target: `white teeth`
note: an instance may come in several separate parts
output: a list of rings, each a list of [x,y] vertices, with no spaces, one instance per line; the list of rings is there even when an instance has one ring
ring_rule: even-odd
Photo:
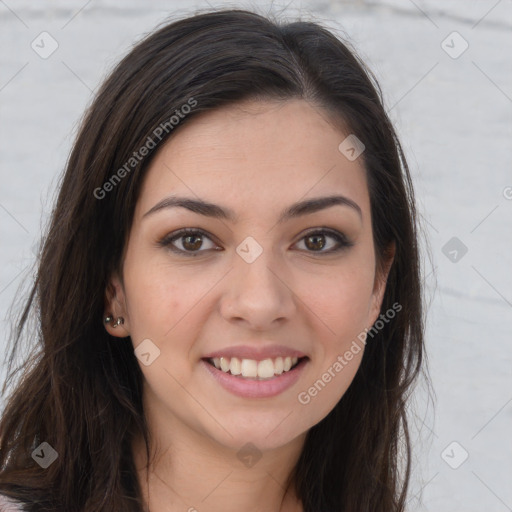
[[[266,379],[274,377],[274,375],[280,375],[284,372],[289,371],[298,361],[298,357],[278,357],[273,360],[269,358],[259,361],[249,359],[229,358],[223,357],[210,359],[216,368],[221,370],[226,373],[229,372],[234,375],[240,375],[247,378],[253,378]]]
[[[230,366],[230,362],[227,358],[221,357],[220,360],[220,366],[222,370],[222,371],[226,372],[229,371]]]
[[[274,376],[274,364],[272,360],[270,359],[266,359],[261,361],[258,363],[258,370],[257,368],[258,377],[263,378],[269,378]]]
[[[230,367],[229,367],[231,374],[235,375],[239,375],[242,373],[241,366],[241,362],[238,358],[234,357],[232,359],[231,357]]]
[[[274,365],[275,373],[279,375],[283,373],[284,369],[283,357],[279,357],[275,359]]]
[[[246,359],[242,359],[241,364],[241,372],[243,377],[257,377],[258,375],[258,363],[254,360]]]

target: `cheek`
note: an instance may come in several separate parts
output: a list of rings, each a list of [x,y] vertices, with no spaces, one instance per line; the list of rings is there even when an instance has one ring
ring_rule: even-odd
[[[355,335],[367,326],[368,315],[371,304],[373,285],[373,276],[365,269],[341,270],[317,280],[313,288],[309,287],[306,303],[312,312],[316,314],[326,327],[328,333],[333,336],[333,340],[345,340],[349,337]]]
[[[371,306],[374,276],[373,259],[365,252],[351,255],[335,273],[331,273],[330,279],[325,278],[320,286],[324,289],[316,295],[316,307],[323,321],[329,328],[323,338],[323,350],[314,380],[318,384],[311,392],[321,394],[322,398],[316,401],[317,412],[322,415],[328,414],[350,386],[359,367],[364,353],[364,346],[359,337],[367,326]]]
[[[135,344],[145,338],[151,338],[164,350],[168,346],[186,348],[182,340],[193,339],[195,330],[200,328],[201,324],[212,310],[207,294],[215,285],[220,277],[215,273],[194,271],[189,268],[172,267],[166,262],[154,261],[150,264],[144,264],[142,258],[134,259],[126,264],[125,286],[129,297],[128,312],[132,337]],[[177,339],[181,340],[179,345],[171,342]]]
[[[200,295],[200,291],[194,289],[194,282],[181,282],[179,273],[171,273],[160,265],[139,263],[136,259],[126,260],[125,267],[125,285],[129,301],[127,306],[132,336],[135,342],[140,337],[149,337],[150,334],[156,338],[160,338],[174,326],[183,317]]]

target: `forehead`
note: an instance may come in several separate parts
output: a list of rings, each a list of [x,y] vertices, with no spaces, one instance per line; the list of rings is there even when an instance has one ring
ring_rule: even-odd
[[[325,111],[303,100],[290,100],[285,102],[249,101],[200,114],[181,127],[162,147],[147,170],[137,208],[139,216],[171,193],[199,198],[230,207],[242,215],[251,211],[266,212],[281,210],[283,205],[307,198],[340,193],[358,203],[363,212],[370,207],[362,157],[351,162],[337,147],[348,136],[330,122]]]

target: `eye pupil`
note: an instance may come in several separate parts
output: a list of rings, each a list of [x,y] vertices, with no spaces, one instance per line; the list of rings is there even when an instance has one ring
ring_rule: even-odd
[[[192,250],[199,249],[202,243],[201,236],[197,235],[187,235],[183,237],[183,246],[188,250]],[[191,247],[186,245],[189,244],[190,239],[196,239],[196,243],[191,243]]]
[[[311,249],[322,249],[325,245],[325,239],[324,235],[322,235],[314,234],[307,237],[306,238],[306,246]],[[312,244],[308,243],[312,240],[314,240]],[[318,245],[320,239],[320,245]]]

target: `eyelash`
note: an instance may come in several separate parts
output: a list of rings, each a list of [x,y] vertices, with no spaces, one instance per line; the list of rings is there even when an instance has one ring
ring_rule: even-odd
[[[205,232],[199,229],[195,229],[185,228],[165,236],[157,244],[162,247],[166,247],[173,252],[189,257],[197,257],[201,252],[205,252],[208,250],[188,251],[179,249],[172,245],[174,241],[187,236],[199,236],[208,238],[213,242],[212,238]],[[303,239],[313,235],[326,235],[335,239],[339,246],[336,248],[325,251],[305,251],[314,254],[331,254],[336,253],[353,246],[355,244],[347,239],[345,235],[331,229],[322,228],[318,228],[305,234],[299,241],[302,241]]]

